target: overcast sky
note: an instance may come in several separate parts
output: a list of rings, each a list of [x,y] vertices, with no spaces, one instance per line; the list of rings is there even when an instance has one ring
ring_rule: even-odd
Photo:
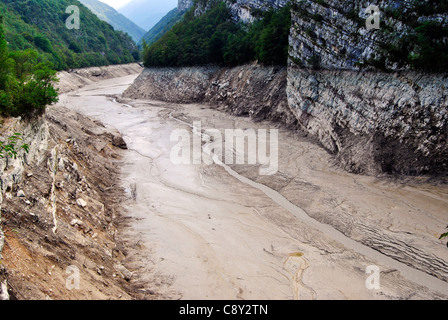
[[[131,1],[132,0],[99,0],[117,9],[123,6]]]

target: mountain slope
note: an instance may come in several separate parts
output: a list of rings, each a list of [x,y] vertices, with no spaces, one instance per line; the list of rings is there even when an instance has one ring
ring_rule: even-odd
[[[149,46],[150,45],[159,39],[167,32],[177,23],[181,21],[186,11],[180,11],[176,8],[166,14],[153,28],[146,33],[143,38]]]
[[[59,70],[84,67],[134,62],[139,59],[139,52],[137,46],[127,34],[114,30],[112,26],[101,20],[86,7],[77,1],[63,0],[18,0],[14,1],[0,0],[0,12],[4,17],[5,36],[11,50],[36,49],[44,57],[53,63],[55,68]],[[80,12],[80,29],[68,29],[65,22],[71,14],[66,14],[66,8],[74,4],[78,5]]]
[[[78,0],[93,12],[97,17],[113,26],[115,30],[123,31],[129,34],[136,43],[137,43],[141,40],[145,33],[145,31],[127,18],[123,15],[118,12],[110,6],[100,1],[96,0]]]
[[[118,10],[121,13],[135,23],[145,30],[149,30],[167,14],[171,10],[177,6],[178,2],[177,0],[167,0],[162,2],[157,0],[133,0],[123,7]]]

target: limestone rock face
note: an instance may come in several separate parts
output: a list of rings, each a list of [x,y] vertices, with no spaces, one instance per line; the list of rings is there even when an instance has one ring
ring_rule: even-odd
[[[408,66],[399,66],[394,62],[390,61],[383,54],[384,47],[397,45],[398,37],[410,33],[414,29],[405,15],[413,1],[409,0],[400,1],[394,0],[385,0],[374,3],[367,0],[344,1],[332,0],[305,0],[292,4],[292,19],[289,54],[296,65],[309,68],[356,70],[364,69],[368,66],[374,65],[373,61],[382,61],[389,70],[407,70]],[[444,14],[437,14],[425,16],[421,13],[412,11],[412,17],[421,22],[428,21],[438,21],[448,26],[448,16]],[[370,28],[375,20],[379,29]],[[375,19],[372,18],[375,11]]]
[[[226,0],[226,5],[230,8],[232,16],[235,21],[240,21],[246,23],[254,22],[255,18],[256,12],[264,11],[273,8],[279,8],[284,6],[287,4],[287,0]],[[198,15],[202,14],[207,11],[210,7],[211,1],[201,1],[197,3],[195,10],[195,14]],[[193,1],[189,0],[179,0],[178,9],[183,8],[189,8],[193,5]]]
[[[245,22],[252,22],[254,19],[254,10],[260,10],[264,11],[270,8],[279,8],[284,6],[288,2],[285,0],[238,0],[234,2],[229,1],[229,3],[232,13],[237,20]]]
[[[296,116],[303,130],[317,139],[326,149],[335,154],[344,168],[350,171],[374,174],[383,172],[409,174],[448,173],[448,150],[446,142],[448,127],[447,75],[411,72],[408,66],[398,66],[383,56],[381,46],[386,40],[388,34],[406,34],[411,30],[404,20],[400,21],[385,12],[394,9],[404,13],[411,1],[386,0],[378,2],[380,28],[388,28],[388,32],[380,32],[375,29],[368,30],[366,23],[371,13],[366,10],[371,3],[364,0],[348,1],[325,0],[321,1],[305,0],[292,6],[292,23],[289,41],[290,65],[288,69],[288,82],[287,93],[289,106]],[[396,73],[387,73],[376,69],[371,62],[382,58],[387,69]],[[422,21],[435,19],[448,23],[447,15],[419,17]]]
[[[193,0],[179,0],[177,9],[179,10],[177,11],[184,11],[188,9],[193,6]]]
[[[375,29],[368,31],[365,25],[365,21],[369,15],[365,11],[369,5],[368,1],[341,1],[329,0],[319,4],[315,1],[303,1],[292,8],[292,22],[290,38],[290,55],[297,64],[310,68],[322,68],[356,70],[359,65],[375,55],[378,48],[378,33]]]
[[[317,138],[326,149],[335,154],[343,166],[350,171],[374,174],[385,172],[389,173],[418,174],[437,173],[446,174],[448,170],[448,150],[446,142],[448,137],[448,91],[446,84],[448,79],[446,75],[431,75],[407,72],[402,74],[392,74],[377,72],[358,73],[350,71],[315,71],[293,68],[288,70],[288,80],[287,93],[289,106],[295,114],[302,128],[311,135]]]

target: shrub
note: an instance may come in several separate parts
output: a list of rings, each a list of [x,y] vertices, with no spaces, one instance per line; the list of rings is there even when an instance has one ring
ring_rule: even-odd
[[[38,35],[34,37],[34,42],[36,46],[45,52],[50,53],[52,52],[52,47],[50,41],[45,37],[41,35]]]
[[[57,80],[55,76],[56,72],[52,69],[52,65],[46,61],[34,50],[17,51],[9,52],[5,38],[0,17],[0,111],[2,115],[11,116],[19,116],[30,117],[42,113],[45,109],[46,105],[56,102],[58,94],[52,84]]]

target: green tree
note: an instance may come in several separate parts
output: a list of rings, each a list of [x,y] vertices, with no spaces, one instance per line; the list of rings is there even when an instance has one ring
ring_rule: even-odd
[[[5,90],[7,82],[10,72],[11,63],[11,59],[9,58],[8,51],[7,42],[4,35],[3,22],[3,17],[0,16],[0,90]]]
[[[441,237],[440,235],[439,239],[443,239],[448,237],[448,232],[441,234]],[[448,247],[448,242],[447,245]],[[447,227],[448,229],[448,226]]]
[[[75,52],[76,53],[81,53],[82,51],[81,47],[75,42],[71,42],[69,46],[69,49]]]
[[[52,46],[49,40],[45,37],[41,35],[38,35],[34,37],[34,42],[36,46],[45,52],[50,53],[53,51]]]
[[[57,101],[58,97],[57,91],[53,85],[57,80],[56,75],[50,62],[46,61],[34,50],[17,51],[9,52],[4,35],[3,25],[0,23],[0,113],[6,116],[20,116],[29,117],[40,114],[44,111],[46,106]]]
[[[287,62],[289,41],[288,39],[291,22],[290,21],[290,6],[285,6],[277,11],[271,10],[267,12],[263,15],[263,27],[258,31],[256,36],[258,40],[256,46],[256,59],[263,64],[270,65],[285,65]]]

